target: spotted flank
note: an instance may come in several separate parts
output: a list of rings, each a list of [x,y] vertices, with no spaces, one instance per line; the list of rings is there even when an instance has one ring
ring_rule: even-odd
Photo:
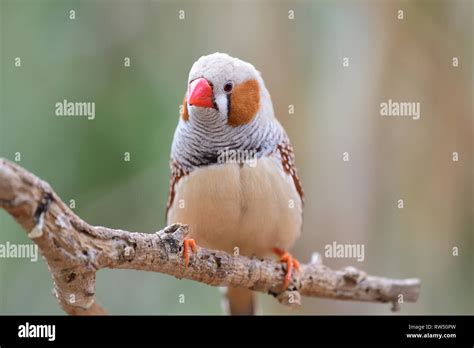
[[[170,186],[167,204],[166,209],[166,214],[165,218],[167,218],[168,212],[174,201],[175,196],[176,192],[176,186],[180,179],[187,175],[188,174],[176,161],[172,160],[170,163],[171,174],[170,177]]]
[[[292,147],[289,141],[286,138],[284,141],[277,145],[277,151],[282,163],[283,168],[286,173],[292,177],[296,189],[301,199],[302,203],[304,203],[304,193],[301,182],[298,176],[294,158],[294,152]]]

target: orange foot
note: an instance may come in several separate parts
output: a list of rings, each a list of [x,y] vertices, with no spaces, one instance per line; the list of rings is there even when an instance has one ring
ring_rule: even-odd
[[[293,269],[294,269],[299,272],[300,268],[300,264],[299,261],[290,254],[278,248],[273,248],[273,252],[279,256],[281,262],[286,262],[287,267],[283,285],[286,290],[289,284],[293,273]]]
[[[185,266],[187,270],[189,263],[189,250],[190,248],[193,252],[197,252],[197,247],[196,243],[194,239],[184,239],[183,244],[183,254],[185,261]]]

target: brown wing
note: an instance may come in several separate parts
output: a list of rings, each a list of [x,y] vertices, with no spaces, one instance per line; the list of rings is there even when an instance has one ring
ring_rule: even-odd
[[[183,177],[188,174],[187,173],[176,161],[172,160],[170,163],[171,174],[170,177],[170,186],[167,204],[166,209],[166,214],[165,219],[167,220],[169,210],[173,203],[176,194],[175,189],[176,185],[182,177]]]
[[[277,145],[277,150],[282,162],[283,167],[285,172],[292,177],[296,189],[301,199],[302,203],[304,203],[304,194],[301,182],[297,174],[297,169],[295,165],[294,152],[292,147],[288,139],[284,139],[281,143]]]

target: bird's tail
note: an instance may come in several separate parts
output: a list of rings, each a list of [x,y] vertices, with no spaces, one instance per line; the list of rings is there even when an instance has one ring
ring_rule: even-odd
[[[256,303],[255,299],[254,292],[250,290],[242,288],[236,288],[230,287],[226,289],[224,301],[224,309],[227,314],[234,315],[252,315],[257,314]]]

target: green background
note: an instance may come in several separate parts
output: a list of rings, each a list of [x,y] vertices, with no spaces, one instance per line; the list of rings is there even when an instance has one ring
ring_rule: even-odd
[[[276,114],[288,132],[296,151],[296,161],[306,194],[304,233],[292,252],[304,263],[314,250],[323,253],[326,243],[364,243],[365,261],[360,263],[353,259],[323,259],[328,266],[336,268],[352,265],[373,274],[396,278],[419,277],[423,281],[419,302],[402,306],[402,314],[470,314],[474,313],[472,161],[473,105],[473,1],[159,1],[21,1],[1,0],[1,83],[0,156],[13,160],[16,152],[22,153],[19,164],[49,182],[66,203],[75,199],[75,212],[91,224],[151,233],[163,227],[168,187],[170,146],[190,67],[199,56],[220,51],[250,62],[262,73],[273,100]],[[102,270],[98,273],[97,298],[113,314],[221,314],[219,289],[159,274],[134,271]],[[0,259],[0,314],[62,314],[51,293],[52,282],[45,263],[40,259],[35,264],[25,259]],[[284,309],[272,297],[260,295],[264,313],[301,314],[389,314],[389,305],[304,298],[301,310]],[[379,104],[387,99],[421,102],[421,119],[380,117]],[[55,103],[63,100],[96,102],[96,119],[55,117]],[[0,243],[30,243],[25,233],[4,211],[0,211]],[[453,150],[459,152],[459,163],[451,160]],[[350,67],[342,67],[343,56],[350,58]],[[404,199],[405,209],[397,209],[397,199]],[[342,162],[342,153],[348,151],[351,161]],[[76,20],[69,20],[69,10],[76,10]],[[295,10],[295,20],[288,20],[288,10]],[[14,57],[21,57],[21,67],[14,67]],[[131,57],[131,67],[124,67],[124,57]],[[452,57],[459,57],[459,67],[452,67]],[[397,20],[397,11],[404,10],[405,19]],[[131,153],[131,162],[123,161],[125,151]],[[178,20],[179,10],[185,10],[185,20]],[[295,105],[295,114],[288,115],[289,104]],[[459,256],[452,256],[452,247],[459,247]],[[185,294],[185,304],[179,303],[179,294]]]

